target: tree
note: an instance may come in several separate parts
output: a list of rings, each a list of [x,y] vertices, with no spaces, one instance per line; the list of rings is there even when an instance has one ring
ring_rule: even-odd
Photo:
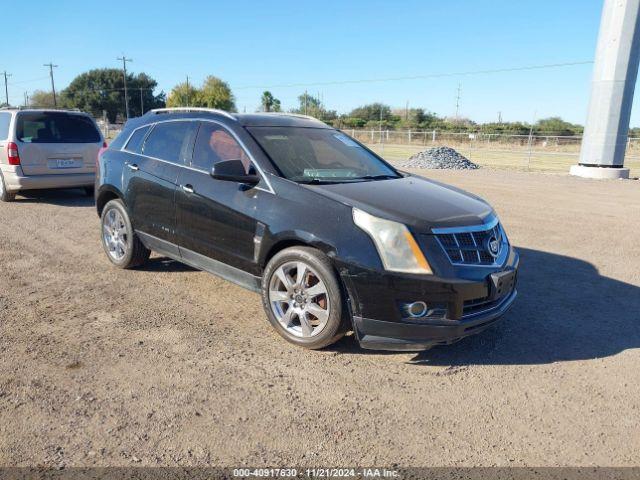
[[[270,91],[265,91],[262,95],[261,100],[261,104],[263,112],[280,112],[281,107],[281,103],[279,99],[275,98]]]
[[[55,105],[52,91],[36,90],[32,92],[29,98],[29,106],[34,107],[43,107],[47,108],[54,107]]]
[[[167,106],[172,107],[182,107],[186,106],[212,108],[230,111],[236,110],[234,97],[228,84],[215,76],[207,76],[201,88],[197,88],[185,82],[177,84],[171,91],[167,100]]]
[[[122,70],[106,68],[104,69],[95,69],[78,75],[60,95],[60,105],[70,108],[77,108],[99,118],[106,111],[109,122],[115,122],[118,116],[125,119],[124,82]],[[154,91],[157,86],[157,82],[149,76],[143,73],[136,75],[128,72],[127,83],[130,117],[140,116],[143,107],[145,111],[154,108],[162,108],[165,104],[165,96],[164,91],[155,96]]]
[[[565,121],[560,117],[551,117],[539,120],[534,126],[535,133],[557,136],[573,136],[582,133],[582,127],[578,125],[575,125]]]
[[[168,107],[175,107],[198,106],[199,98],[198,100],[199,92],[195,87],[185,82],[182,82],[175,86],[170,92],[166,103]]]
[[[392,115],[391,108],[388,106],[381,103],[374,103],[362,106],[356,108],[350,112],[349,117],[362,119],[366,121],[372,121],[389,120]]]
[[[197,106],[209,108],[214,108],[229,111],[236,111],[235,99],[228,84],[215,76],[207,76],[201,89],[199,90],[197,98]]]
[[[327,122],[331,122],[339,117],[335,110],[327,110],[322,103],[319,97],[314,97],[305,92],[298,96],[299,107],[291,110],[291,113],[307,115]]]

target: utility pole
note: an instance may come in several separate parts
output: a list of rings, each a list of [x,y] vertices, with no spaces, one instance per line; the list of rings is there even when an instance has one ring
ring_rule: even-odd
[[[5,71],[3,73],[4,77],[5,89],[6,105],[9,106],[8,89],[8,77],[13,76]]]
[[[461,83],[458,84],[456,99],[456,102],[455,119],[458,120],[459,114],[459,109],[461,94]]]
[[[409,100],[406,101],[405,114],[405,121],[408,121],[409,115]]]
[[[143,89],[141,86],[140,91],[140,97],[141,111],[141,115],[144,115],[144,111],[143,94]]]
[[[498,124],[501,124],[502,122],[502,112],[500,111],[498,111]]]
[[[28,92],[25,91],[24,94],[24,105],[26,108],[29,104],[29,97]]]
[[[128,59],[123,53],[122,57],[118,57],[117,60],[121,60],[123,63],[123,77],[124,87],[125,107],[126,119],[129,120],[129,107],[127,87],[127,79],[126,62],[132,62],[132,59]]]
[[[57,102],[56,95],[54,80],[53,72],[53,68],[57,68],[58,66],[59,65],[54,65],[51,61],[49,64],[45,64],[42,66],[49,67],[50,73],[51,82],[52,90],[53,97],[54,107],[57,106]]]
[[[189,107],[189,103],[190,97],[189,99],[190,94],[189,85],[189,77],[187,74],[186,79],[186,106]]]

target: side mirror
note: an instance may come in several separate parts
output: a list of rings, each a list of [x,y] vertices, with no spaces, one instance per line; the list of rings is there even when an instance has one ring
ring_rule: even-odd
[[[255,169],[251,165],[249,173],[246,173],[244,165],[240,160],[226,160],[217,163],[212,167],[211,175],[214,179],[226,181],[230,181],[254,185],[260,182],[260,177],[255,173]]]

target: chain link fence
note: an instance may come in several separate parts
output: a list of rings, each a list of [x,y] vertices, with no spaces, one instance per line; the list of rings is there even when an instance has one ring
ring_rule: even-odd
[[[526,135],[513,135],[501,134],[444,132],[435,130],[377,130],[343,129],[343,131],[363,143],[386,159],[393,162],[402,161],[419,152],[428,148],[445,146],[453,148],[473,162],[486,167],[539,171],[568,172],[571,165],[578,163],[582,136]],[[625,166],[631,168],[633,176],[640,176],[640,138],[628,138]]]

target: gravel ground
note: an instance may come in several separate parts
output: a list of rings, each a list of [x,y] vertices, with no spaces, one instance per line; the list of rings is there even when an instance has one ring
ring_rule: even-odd
[[[592,181],[568,177],[481,169],[473,172],[429,171],[429,176],[478,193],[493,202],[522,257],[520,297],[504,322],[478,336],[419,354],[362,352],[349,337],[327,351],[310,352],[287,344],[271,329],[261,309],[259,297],[212,276],[158,257],[137,272],[112,269],[99,246],[98,221],[91,203],[73,192],[49,192],[0,206],[0,465],[35,466],[217,465],[222,466],[340,466],[349,465],[456,466],[637,465],[640,448],[640,328],[640,221],[640,182]]]
[[[480,168],[479,165],[475,164],[452,148],[444,146],[430,148],[413,155],[407,160],[399,164],[403,168],[447,169],[460,170],[472,170]]]

